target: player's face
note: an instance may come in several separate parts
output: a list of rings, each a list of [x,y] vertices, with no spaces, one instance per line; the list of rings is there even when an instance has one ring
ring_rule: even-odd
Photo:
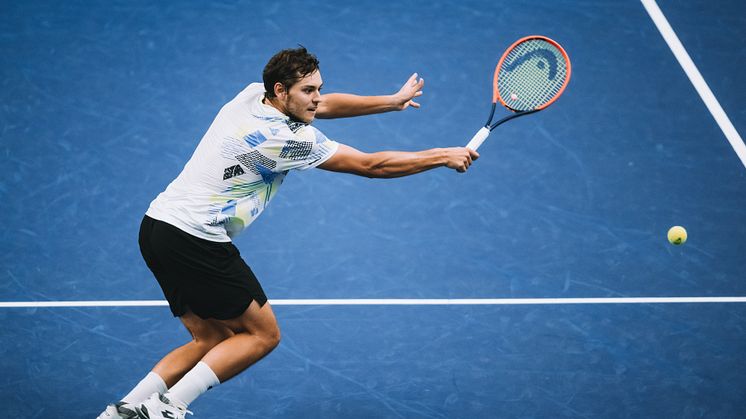
[[[321,96],[320,92],[323,82],[319,71],[316,71],[311,74],[303,78],[291,87],[282,101],[285,109],[285,113],[292,118],[307,123],[311,123],[315,117],[316,111],[321,100]]]

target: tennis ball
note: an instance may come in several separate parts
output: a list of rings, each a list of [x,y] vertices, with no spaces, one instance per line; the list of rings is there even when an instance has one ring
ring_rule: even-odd
[[[679,226],[672,226],[668,231],[667,237],[670,243],[676,245],[681,245],[685,243],[687,239],[687,231],[683,227]]]

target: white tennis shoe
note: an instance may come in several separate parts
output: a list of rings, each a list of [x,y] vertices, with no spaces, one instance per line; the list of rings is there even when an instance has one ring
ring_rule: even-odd
[[[107,406],[106,410],[99,415],[96,419],[138,419],[138,415],[133,405],[128,403],[120,402],[116,404],[111,404]]]
[[[180,407],[176,406],[164,396],[158,393],[154,393],[151,397],[135,408],[139,419],[184,419],[187,413],[192,414],[192,412]]]

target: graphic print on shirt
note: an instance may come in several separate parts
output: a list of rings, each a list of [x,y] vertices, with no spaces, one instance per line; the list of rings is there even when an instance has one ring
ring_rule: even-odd
[[[309,142],[298,142],[300,141],[289,140],[286,146],[281,150],[280,157],[289,159],[294,160],[299,160],[306,159],[311,153],[313,147],[313,143]]]
[[[235,165],[224,169],[223,180],[226,180],[233,177],[238,176],[239,176],[245,173],[241,167],[240,165]]]
[[[259,129],[238,138],[234,137],[224,138],[222,156],[240,163],[223,170],[226,174],[229,170],[235,175],[222,179],[228,181],[228,186],[219,194],[213,195],[213,202],[220,205],[211,211],[214,216],[210,225],[223,225],[230,237],[237,234],[253,221],[264,210],[284,179],[288,171],[276,172],[277,161],[264,154],[265,150],[260,150],[259,146],[266,142],[268,138]],[[273,129],[269,132],[277,133],[277,129]],[[238,169],[231,169],[237,165]]]

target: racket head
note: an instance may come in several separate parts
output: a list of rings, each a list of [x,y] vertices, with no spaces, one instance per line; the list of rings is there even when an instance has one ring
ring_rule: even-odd
[[[500,58],[495,70],[493,84],[493,103],[499,102],[508,109],[514,112],[534,111],[544,109],[555,101],[564,91],[570,79],[571,73],[571,63],[568,55],[559,43],[547,37],[538,35],[532,35],[520,39],[511,45]]]

